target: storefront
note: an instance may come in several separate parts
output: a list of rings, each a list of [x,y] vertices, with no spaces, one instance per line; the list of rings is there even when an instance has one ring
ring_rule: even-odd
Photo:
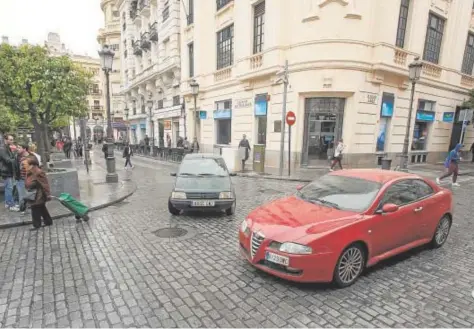
[[[328,149],[338,140],[342,137],[343,119],[344,116],[345,98],[327,98],[309,98],[305,99],[304,130],[303,135],[302,166],[318,166],[327,165],[328,161]]]
[[[376,151],[381,153],[385,152],[389,143],[391,120],[393,116],[394,108],[394,95],[389,93],[383,93],[382,98],[382,102],[380,110],[379,131],[377,137]]]
[[[184,120],[182,117],[182,109],[180,105],[167,110],[161,110],[156,114],[154,118],[158,123],[158,145],[161,147],[176,147],[179,137],[185,138]],[[168,140],[171,141],[169,146]]]
[[[216,102],[216,109],[213,113],[213,116],[215,129],[214,131],[216,132],[215,139],[217,145],[231,145],[232,129],[232,100],[225,100]]]
[[[259,94],[261,95],[256,95],[255,99],[254,108],[254,112],[256,123],[256,140],[255,138],[257,144],[266,145],[267,131],[267,120],[268,100],[269,96],[266,94]]]

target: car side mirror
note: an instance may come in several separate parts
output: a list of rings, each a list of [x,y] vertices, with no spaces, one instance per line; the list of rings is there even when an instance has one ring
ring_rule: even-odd
[[[231,177],[237,176],[237,174],[233,172],[229,173],[229,176],[233,176]]]
[[[175,173],[170,173],[170,176],[177,176],[177,174]]]
[[[383,208],[376,213],[380,214],[384,214],[393,213],[399,210],[399,206],[398,206],[394,204],[386,204],[382,207]]]
[[[297,191],[299,191],[305,186],[303,185],[298,185],[296,188]]]

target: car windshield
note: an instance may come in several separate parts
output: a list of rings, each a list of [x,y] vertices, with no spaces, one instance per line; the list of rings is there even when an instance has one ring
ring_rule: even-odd
[[[197,158],[193,159],[184,159],[180,167],[179,173],[178,175],[183,177],[187,176],[200,177],[211,177],[215,176],[220,177],[227,177],[228,173],[227,168],[223,159],[217,158]]]
[[[374,200],[382,186],[381,184],[363,179],[333,175],[326,175],[317,180],[310,183],[301,189],[297,194],[300,198],[311,203],[320,204],[334,208],[348,211],[361,212],[367,210]]]

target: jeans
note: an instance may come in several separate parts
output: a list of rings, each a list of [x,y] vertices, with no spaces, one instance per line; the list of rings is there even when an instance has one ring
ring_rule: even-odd
[[[25,180],[21,179],[16,182],[16,185],[18,193],[19,205],[21,205],[26,193],[25,182]]]
[[[6,177],[8,178],[4,178],[5,190],[4,195],[5,193],[5,205],[9,207],[13,207],[15,204],[15,202],[13,196],[13,178],[11,177]]]
[[[126,157],[125,166],[126,168],[128,164],[131,168],[132,166],[132,165],[130,157]]]

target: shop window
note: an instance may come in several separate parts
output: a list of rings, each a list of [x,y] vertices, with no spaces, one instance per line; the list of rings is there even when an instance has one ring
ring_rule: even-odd
[[[214,115],[216,131],[216,144],[227,145],[231,144],[231,122],[232,124],[231,115],[232,102],[233,101],[229,100],[222,101],[216,102],[216,110],[214,111]]]
[[[259,144],[266,145],[267,125],[267,115],[268,99],[267,101],[268,95],[266,94],[260,94],[255,97],[254,108],[254,114],[256,119],[257,131],[257,143]]]
[[[411,146],[412,151],[426,151],[427,149],[430,124],[434,121],[435,117],[435,102],[426,100],[419,100],[417,110],[415,123],[413,133],[412,148]],[[421,162],[421,160],[416,159],[416,162]]]
[[[425,151],[427,146],[428,128],[428,122],[424,122],[416,121],[415,123],[414,130],[412,146],[412,150],[415,151]]]
[[[389,135],[389,131],[391,120],[392,115],[393,117],[394,103],[394,95],[387,93],[383,93],[381,106],[379,128],[379,132],[377,137],[376,152],[384,152],[387,144],[387,140]]]

